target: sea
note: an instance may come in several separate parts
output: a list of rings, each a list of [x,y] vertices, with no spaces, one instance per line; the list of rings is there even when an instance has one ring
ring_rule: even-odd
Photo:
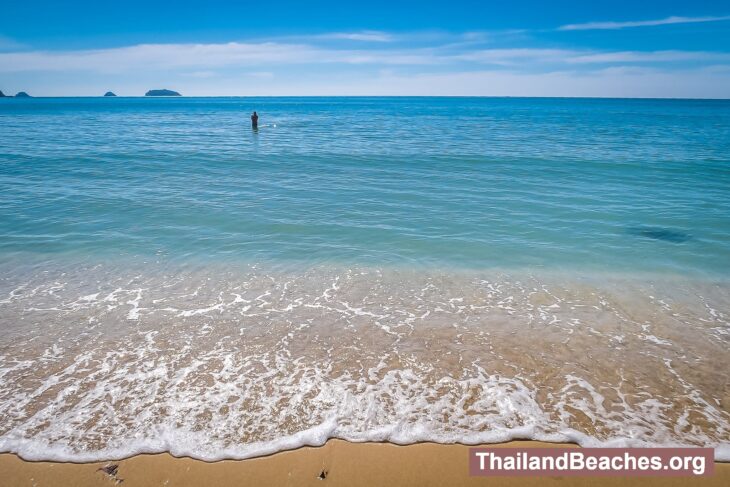
[[[716,460],[730,458],[730,100],[710,100],[409,97],[197,98],[116,98],[0,98],[0,449],[28,459],[85,462],[160,452],[212,461],[253,457],[341,438],[350,441],[493,443],[516,439],[574,442],[584,446],[714,446]],[[249,117],[257,110],[259,129],[252,129]]]

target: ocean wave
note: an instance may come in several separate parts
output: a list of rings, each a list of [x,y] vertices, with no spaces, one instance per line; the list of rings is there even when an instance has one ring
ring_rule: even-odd
[[[91,461],[164,451],[205,460],[259,456],[337,438],[354,441],[493,443],[516,439],[574,442],[584,446],[713,446],[718,460],[730,460],[730,418],[726,375],[717,365],[728,362],[729,295],[726,283],[678,280],[580,277],[553,274],[478,272],[465,273],[382,268],[310,268],[286,272],[261,266],[182,269],[149,265],[118,267],[100,264],[23,272],[9,270],[0,287],[0,320],[6,333],[0,338],[0,450],[17,453],[28,460]]]

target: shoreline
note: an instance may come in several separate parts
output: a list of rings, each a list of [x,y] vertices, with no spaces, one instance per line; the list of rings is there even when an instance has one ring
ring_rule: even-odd
[[[27,461],[12,453],[0,453],[0,487],[47,486],[71,485],[79,487],[122,484],[126,487],[207,485],[211,487],[233,485],[330,485],[337,486],[414,485],[536,485],[588,485],[615,486],[624,485],[629,478],[633,484],[664,486],[704,485],[713,486],[727,485],[730,480],[730,463],[715,462],[715,474],[709,477],[493,477],[488,479],[468,476],[468,449],[477,446],[496,448],[525,447],[558,447],[581,448],[572,443],[553,443],[525,440],[479,445],[420,443],[403,446],[385,442],[354,443],[332,438],[320,447],[307,446],[251,459],[208,462],[187,457],[174,457],[168,453],[136,455],[120,461],[108,462],[74,463]]]
[[[298,275],[253,268],[248,274],[205,268],[175,274],[110,267],[33,274],[7,283],[2,354],[9,359],[0,401],[7,411],[9,438],[0,438],[0,447],[31,460],[84,461],[125,458],[140,452],[166,452],[207,460],[250,457],[305,445],[320,445],[328,437],[407,444],[417,441],[491,443],[516,438],[578,442],[585,447],[601,445],[601,438],[630,438],[629,445],[718,445],[718,459],[729,460],[727,397],[721,390],[727,379],[715,365],[726,361],[724,310],[729,308],[726,287],[643,283],[579,281],[565,284],[561,279],[480,279],[415,272],[312,270]],[[689,413],[693,427],[678,429],[687,419]]]

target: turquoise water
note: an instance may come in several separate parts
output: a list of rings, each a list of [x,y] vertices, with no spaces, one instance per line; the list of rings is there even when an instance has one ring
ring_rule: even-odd
[[[0,101],[0,258],[6,261],[30,254],[43,258],[150,257],[173,260],[424,266],[470,268],[531,268],[727,275],[730,263],[730,101],[478,98],[192,98],[170,99],[118,98],[63,98]],[[261,128],[252,132],[247,117],[253,109],[259,111]]]
[[[30,460],[96,461],[158,451],[208,460],[252,457],[340,438],[353,441],[493,443],[516,439],[575,442],[585,446],[705,446],[715,448],[715,459],[730,460],[730,220],[730,101],[449,98],[41,98],[0,100],[0,452],[14,452]],[[253,133],[247,117],[256,109],[261,127]]]

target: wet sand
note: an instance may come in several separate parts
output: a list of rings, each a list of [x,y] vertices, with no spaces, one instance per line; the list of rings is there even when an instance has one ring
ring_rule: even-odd
[[[188,458],[176,458],[168,454],[140,455],[116,462],[98,462],[81,464],[46,462],[27,462],[12,454],[0,454],[0,487],[92,486],[121,485],[126,487],[179,486],[242,486],[246,485],[277,486],[420,486],[479,485],[502,486],[588,485],[611,486],[636,485],[647,486],[722,486],[730,484],[730,463],[716,463],[714,476],[697,478],[681,477],[672,478],[662,477],[611,477],[607,478],[585,477],[503,477],[481,478],[468,476],[468,446],[426,443],[404,446],[382,443],[352,443],[340,440],[331,440],[321,447],[306,447],[265,457],[236,461],[205,462]],[[497,445],[483,445],[494,447],[548,447],[557,445],[530,441],[516,441]],[[113,475],[100,469],[117,465]]]
[[[575,441],[586,447],[622,440],[622,446],[682,445],[707,446],[730,445],[730,381],[723,365],[730,360],[730,286],[723,282],[688,281],[681,278],[642,279],[523,273],[320,267],[292,270],[257,267],[188,269],[102,265],[91,268],[75,266],[12,273],[0,285],[0,329],[0,451],[15,451],[27,459],[84,462],[162,451],[209,461],[249,458],[336,438],[358,441],[495,443],[521,437],[545,441]]]

